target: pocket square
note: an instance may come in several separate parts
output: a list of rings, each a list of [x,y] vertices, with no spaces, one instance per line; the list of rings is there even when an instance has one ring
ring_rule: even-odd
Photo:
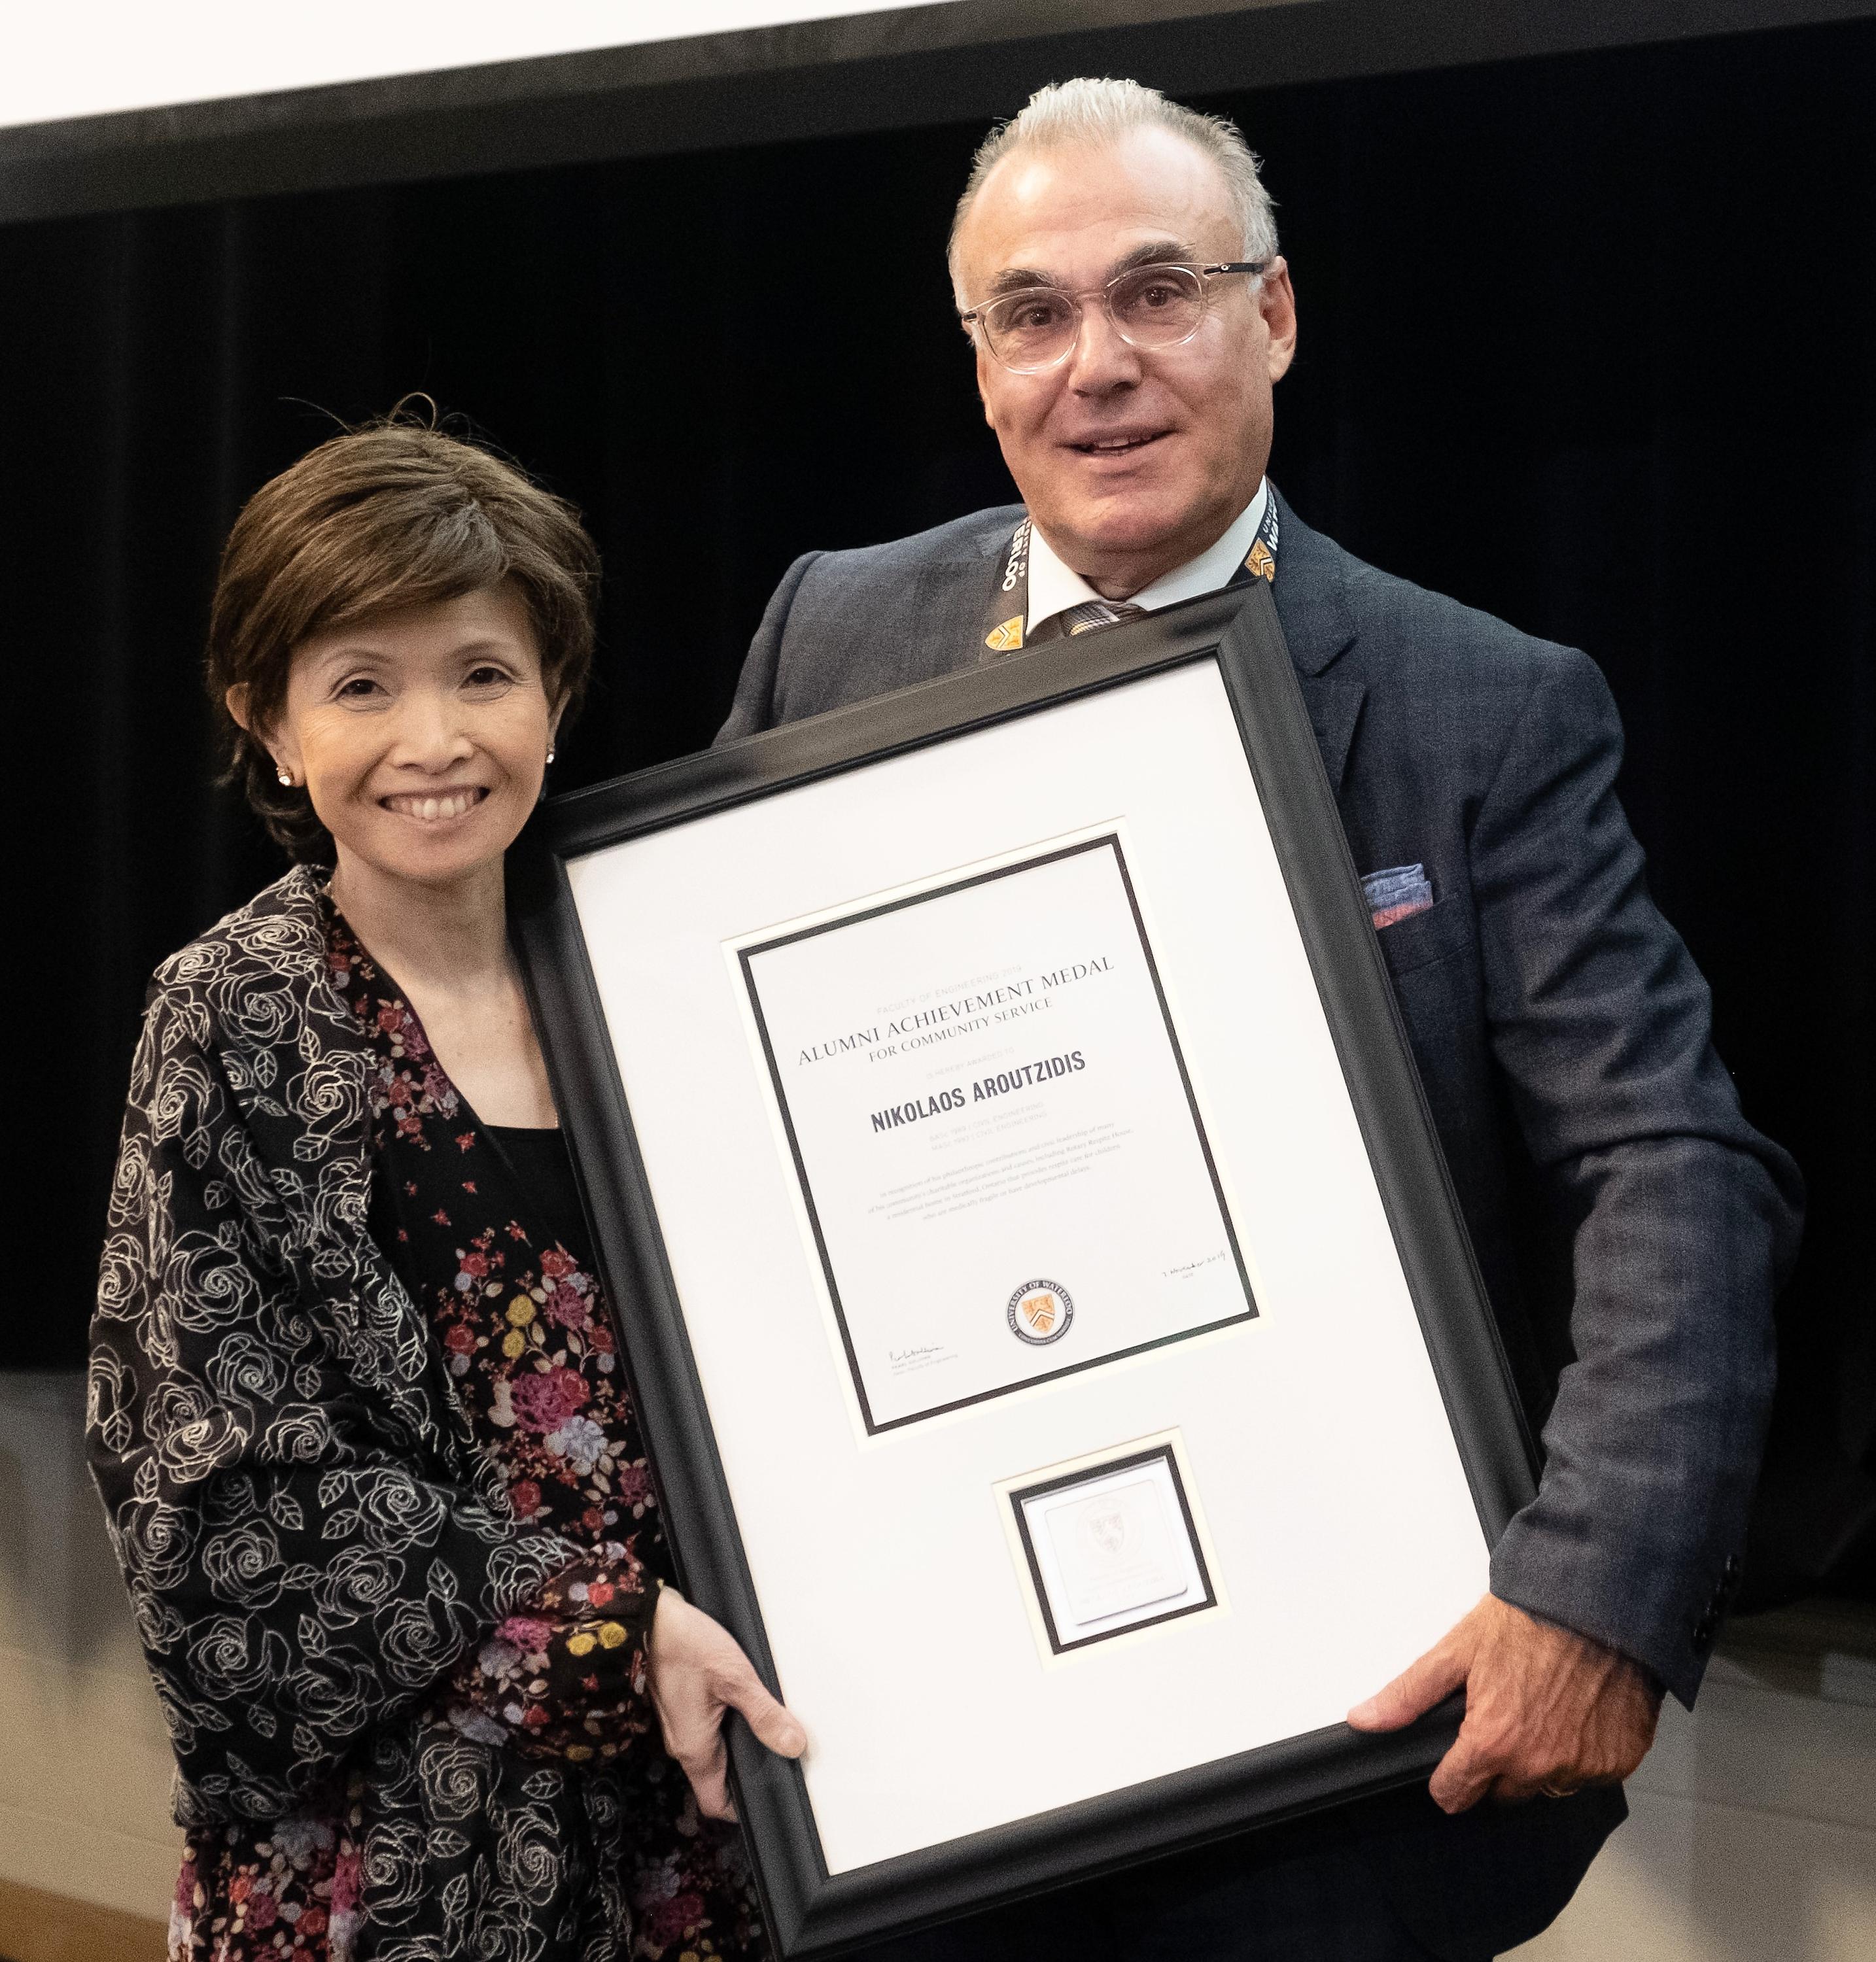
[[[1362,885],[1374,928],[1379,930],[1430,908],[1433,903],[1433,889],[1421,863],[1387,868],[1363,875]]]

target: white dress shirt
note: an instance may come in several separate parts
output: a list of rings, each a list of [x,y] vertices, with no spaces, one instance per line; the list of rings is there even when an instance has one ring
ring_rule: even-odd
[[[1131,596],[1129,603],[1151,612],[1226,586],[1246,558],[1263,520],[1269,494],[1267,478],[1261,481],[1250,503],[1217,541],[1204,551],[1157,579]],[[1033,639],[1036,629],[1066,608],[1102,597],[1059,559],[1037,527],[1032,526],[1029,555],[1027,611],[1024,628],[1025,641]]]

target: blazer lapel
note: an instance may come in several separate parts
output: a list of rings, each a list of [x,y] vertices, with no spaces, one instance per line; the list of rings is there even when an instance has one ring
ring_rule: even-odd
[[[1300,689],[1331,786],[1340,793],[1350,744],[1366,695],[1366,684],[1357,679],[1299,675]]]
[[[1016,526],[1024,515],[1020,506],[1013,512],[998,512],[999,524],[980,539],[975,561],[951,570],[959,581],[958,591],[969,593],[972,614],[965,631],[953,652],[954,670],[967,669],[997,657],[985,637],[1014,612],[1014,596],[999,593],[1007,545]],[[951,617],[948,612],[935,612],[934,618]]]
[[[1328,673],[1356,641],[1356,630],[1344,590],[1345,574],[1341,554],[1329,542],[1299,520],[1272,485],[1280,518],[1277,573],[1271,592],[1331,784],[1339,792],[1366,692],[1366,683],[1354,676]]]
[[[1021,507],[983,514],[991,522],[960,554],[928,563],[919,570],[907,615],[922,628],[906,639],[905,663],[893,679],[874,679],[867,692],[907,685],[972,669],[996,656],[987,647],[985,636],[1012,609],[999,591],[1005,551]]]

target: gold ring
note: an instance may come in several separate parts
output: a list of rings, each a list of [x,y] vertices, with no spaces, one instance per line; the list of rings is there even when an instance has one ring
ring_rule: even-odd
[[[1542,1795],[1552,1799],[1564,1799],[1574,1796],[1579,1788],[1568,1788],[1561,1787],[1546,1782],[1540,1785],[1539,1790]]]

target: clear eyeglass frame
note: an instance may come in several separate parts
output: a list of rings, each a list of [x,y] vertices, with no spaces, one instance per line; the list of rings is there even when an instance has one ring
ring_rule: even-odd
[[[1031,374],[1047,372],[1068,359],[1079,341],[1085,299],[1098,299],[1116,334],[1129,346],[1153,352],[1183,344],[1196,335],[1209,308],[1212,279],[1237,273],[1261,276],[1270,262],[1267,260],[1200,264],[1156,262],[1128,269],[1098,288],[1075,291],[1041,286],[1005,293],[960,314],[960,324],[981,339],[992,357],[1012,373]],[[1163,308],[1163,328],[1130,304],[1145,299],[1157,286],[1173,288],[1174,302]],[[1035,307],[1045,302],[1054,318],[1037,323],[1026,337],[1019,325],[1024,308]]]

